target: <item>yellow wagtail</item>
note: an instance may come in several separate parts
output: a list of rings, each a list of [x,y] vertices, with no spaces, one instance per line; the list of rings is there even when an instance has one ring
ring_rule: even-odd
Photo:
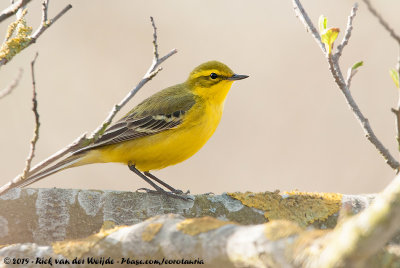
[[[231,87],[233,81],[247,78],[247,75],[237,75],[226,65],[217,61],[210,61],[200,65],[193,70],[185,82],[162,90],[148,98],[134,108],[126,115],[108,128],[96,142],[75,152],[66,159],[55,165],[29,177],[19,183],[13,187],[24,187],[45,177],[64,169],[94,163],[116,162],[127,164],[129,168],[152,186],[156,191],[144,189],[148,192],[156,192],[176,196],[182,193],[152,175],[149,171],[160,169],[179,163],[187,159],[197,152],[207,141],[212,135],[220,122],[227,94]],[[171,192],[166,191],[152,181],[157,182],[170,190]]]

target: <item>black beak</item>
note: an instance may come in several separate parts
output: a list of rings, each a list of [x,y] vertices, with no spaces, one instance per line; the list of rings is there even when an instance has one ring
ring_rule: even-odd
[[[232,75],[233,76],[227,78],[227,80],[233,80],[233,81],[237,80],[241,80],[250,77],[247,75],[241,75],[236,74]]]

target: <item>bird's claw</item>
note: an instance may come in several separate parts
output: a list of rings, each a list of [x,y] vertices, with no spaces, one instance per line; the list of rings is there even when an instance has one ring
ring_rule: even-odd
[[[152,190],[147,188],[140,188],[135,191],[137,192],[141,192],[142,189],[145,193],[158,193],[160,192],[156,190]]]
[[[190,190],[188,190],[185,192],[183,192],[183,191],[179,189],[174,189],[176,190],[171,191],[172,193],[180,195],[186,195],[190,194]]]

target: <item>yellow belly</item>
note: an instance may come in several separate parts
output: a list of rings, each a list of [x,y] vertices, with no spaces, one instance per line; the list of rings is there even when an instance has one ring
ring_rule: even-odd
[[[130,141],[123,142],[119,144],[112,145],[89,151],[83,162],[89,163],[98,162],[119,162],[125,164],[130,163],[135,164],[136,168],[142,171],[147,171],[165,168],[165,167],[179,163],[187,159],[197,152],[207,141],[212,135],[216,129],[220,121],[223,109],[223,103],[219,105],[205,105],[195,104],[186,115],[183,122],[177,127],[151,136],[147,136]]]

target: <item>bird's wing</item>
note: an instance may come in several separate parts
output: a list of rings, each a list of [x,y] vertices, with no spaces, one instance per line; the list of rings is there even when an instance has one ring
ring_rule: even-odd
[[[119,143],[124,141],[131,140],[141,137],[156,134],[165,130],[173,128],[182,123],[183,117],[186,112],[187,111],[179,110],[171,114],[164,114],[152,115],[140,118],[132,117],[134,118],[127,118],[124,120],[117,123],[105,131],[103,135],[92,145],[96,147],[108,145]]]
[[[150,97],[137,106],[121,119],[109,127],[99,139],[94,143],[74,153],[78,153],[99,147],[115,144],[126,141],[136,139],[142,137],[156,134],[166,130],[174,128],[181,124],[185,115],[195,103],[195,100],[192,94],[182,94],[178,92],[176,88],[169,88]]]

